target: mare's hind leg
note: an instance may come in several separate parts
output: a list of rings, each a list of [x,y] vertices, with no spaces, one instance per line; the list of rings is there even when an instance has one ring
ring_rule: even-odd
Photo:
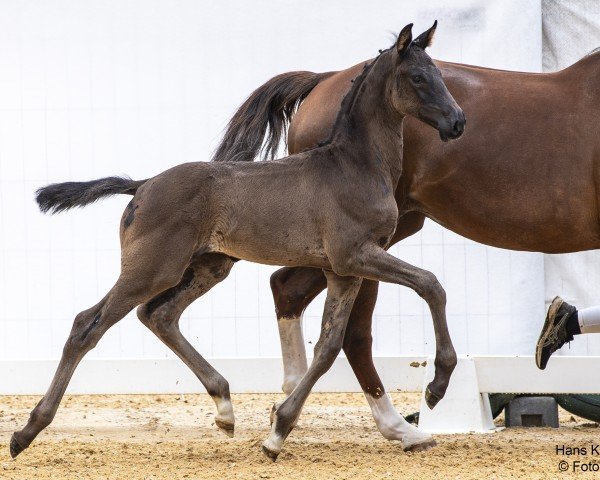
[[[320,337],[315,347],[315,352],[313,360],[308,370],[298,385],[282,404],[276,407],[270,435],[263,445],[263,451],[273,462],[280,453],[284,440],[289,434],[300,413],[306,399],[315,383],[331,366],[341,349],[350,312],[361,283],[361,279],[356,277],[341,277],[331,272],[326,272],[328,288],[324,311]]]
[[[302,331],[302,316],[305,309],[319,293],[325,289],[327,285],[326,279],[321,269],[306,267],[284,267],[273,273],[270,280],[271,287],[275,304],[282,354],[284,373],[282,389],[287,396],[291,393],[306,372],[308,367]]]
[[[13,458],[29,446],[39,433],[51,423],[70,380],[77,366],[86,353],[92,349],[109,328],[120,320],[136,306],[144,302],[153,296],[177,284],[190,260],[195,242],[195,231],[179,228],[174,235],[146,235],[141,242],[126,238],[122,248],[122,261],[121,274],[117,282],[105,297],[96,306],[77,314],[54,377],[47,392],[33,410],[25,427],[12,435],[10,445],[10,453]]]
[[[225,255],[214,253],[210,253],[193,257],[179,284],[161,293],[138,308],[137,314],[141,322],[146,326],[186,364],[202,383],[215,402],[218,414],[215,418],[216,425],[231,437],[234,432],[234,416],[231,402],[228,382],[200,355],[181,333],[179,325],[179,320],[182,313],[190,304],[228,276],[234,262],[232,258]]]

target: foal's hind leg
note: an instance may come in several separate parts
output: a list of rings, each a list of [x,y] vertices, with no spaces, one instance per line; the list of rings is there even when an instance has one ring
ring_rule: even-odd
[[[13,458],[29,446],[38,434],[51,423],[70,380],[77,366],[86,353],[92,349],[109,328],[120,320],[136,306],[144,302],[156,294],[177,284],[190,260],[195,241],[194,232],[179,228],[176,234],[149,236],[138,242],[126,242],[122,250],[122,270],[119,279],[106,296],[95,306],[78,314],[76,317],[57,369],[48,391],[33,410],[25,427],[20,431],[13,433],[10,444],[10,453]]]
[[[230,257],[221,254],[211,253],[194,257],[178,285],[163,292],[138,308],[137,314],[141,322],[146,326],[188,366],[201,382],[216,403],[218,413],[215,419],[215,424],[228,435],[233,437],[234,429],[234,417],[232,405],[230,399],[229,384],[194,348],[181,333],[179,325],[179,320],[182,313],[190,304],[228,276],[234,262]]]
[[[331,272],[326,273],[328,289],[323,316],[320,338],[315,347],[315,352],[313,360],[308,370],[298,385],[282,404],[276,407],[270,435],[263,445],[263,451],[273,462],[280,453],[284,440],[289,434],[300,413],[306,399],[315,383],[331,366],[341,349],[349,314],[362,280],[355,277],[341,277]]]
[[[64,347],[63,354],[54,377],[47,392],[31,413],[27,425],[20,431],[13,434],[10,445],[10,453],[13,458],[30,445],[37,435],[52,422],[68,384],[77,366],[86,353],[93,349],[97,343],[110,327],[123,318],[129,311],[146,298],[142,290],[119,280],[105,298],[95,306],[78,314],[75,320],[69,337]]]

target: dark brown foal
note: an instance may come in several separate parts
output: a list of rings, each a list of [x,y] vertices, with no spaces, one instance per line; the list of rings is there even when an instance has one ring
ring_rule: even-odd
[[[122,193],[135,195],[122,216],[120,232],[122,253],[121,274],[115,286],[97,306],[78,315],[50,389],[33,412],[26,427],[13,435],[10,446],[13,457],[29,445],[40,431],[51,422],[75,367],[106,331],[138,304],[138,317],[194,371],[218,406],[217,426],[232,434],[234,421],[227,382],[187,342],[178,328],[178,318],[186,306],[228,275],[235,258],[268,264],[322,268],[327,279],[328,292],[320,337],[312,363],[296,388],[275,411],[271,434],[262,446],[266,455],[275,460],[316,380],[325,373],[341,350],[348,317],[363,278],[409,286],[428,301],[434,317],[445,323],[445,293],[433,275],[390,256],[385,249],[395,230],[398,212],[393,194],[401,172],[402,120],[408,113],[436,126],[443,141],[461,136],[464,126],[464,115],[447,90],[439,72],[425,51],[436,25],[412,42],[411,24],[403,29],[395,45],[382,53],[360,74],[344,101],[329,141],[319,148],[275,162],[262,163],[234,162],[202,162],[179,165],[148,180],[138,181],[112,177],[89,182],[69,182],[40,188],[37,199],[42,211],[59,211],[90,203],[108,195]],[[434,443],[430,436],[403,422],[405,449],[426,449]]]

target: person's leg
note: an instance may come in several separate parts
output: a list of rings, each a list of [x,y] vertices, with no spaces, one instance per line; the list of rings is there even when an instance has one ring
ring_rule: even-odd
[[[600,333],[600,306],[594,306],[579,310],[574,313],[577,318],[577,323],[580,329],[580,333],[586,334],[589,333]]]

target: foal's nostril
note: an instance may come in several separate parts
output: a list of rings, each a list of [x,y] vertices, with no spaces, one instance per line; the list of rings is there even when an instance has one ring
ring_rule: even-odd
[[[464,129],[464,121],[456,121],[454,124],[453,128],[453,132],[455,135],[459,135],[463,133]]]

